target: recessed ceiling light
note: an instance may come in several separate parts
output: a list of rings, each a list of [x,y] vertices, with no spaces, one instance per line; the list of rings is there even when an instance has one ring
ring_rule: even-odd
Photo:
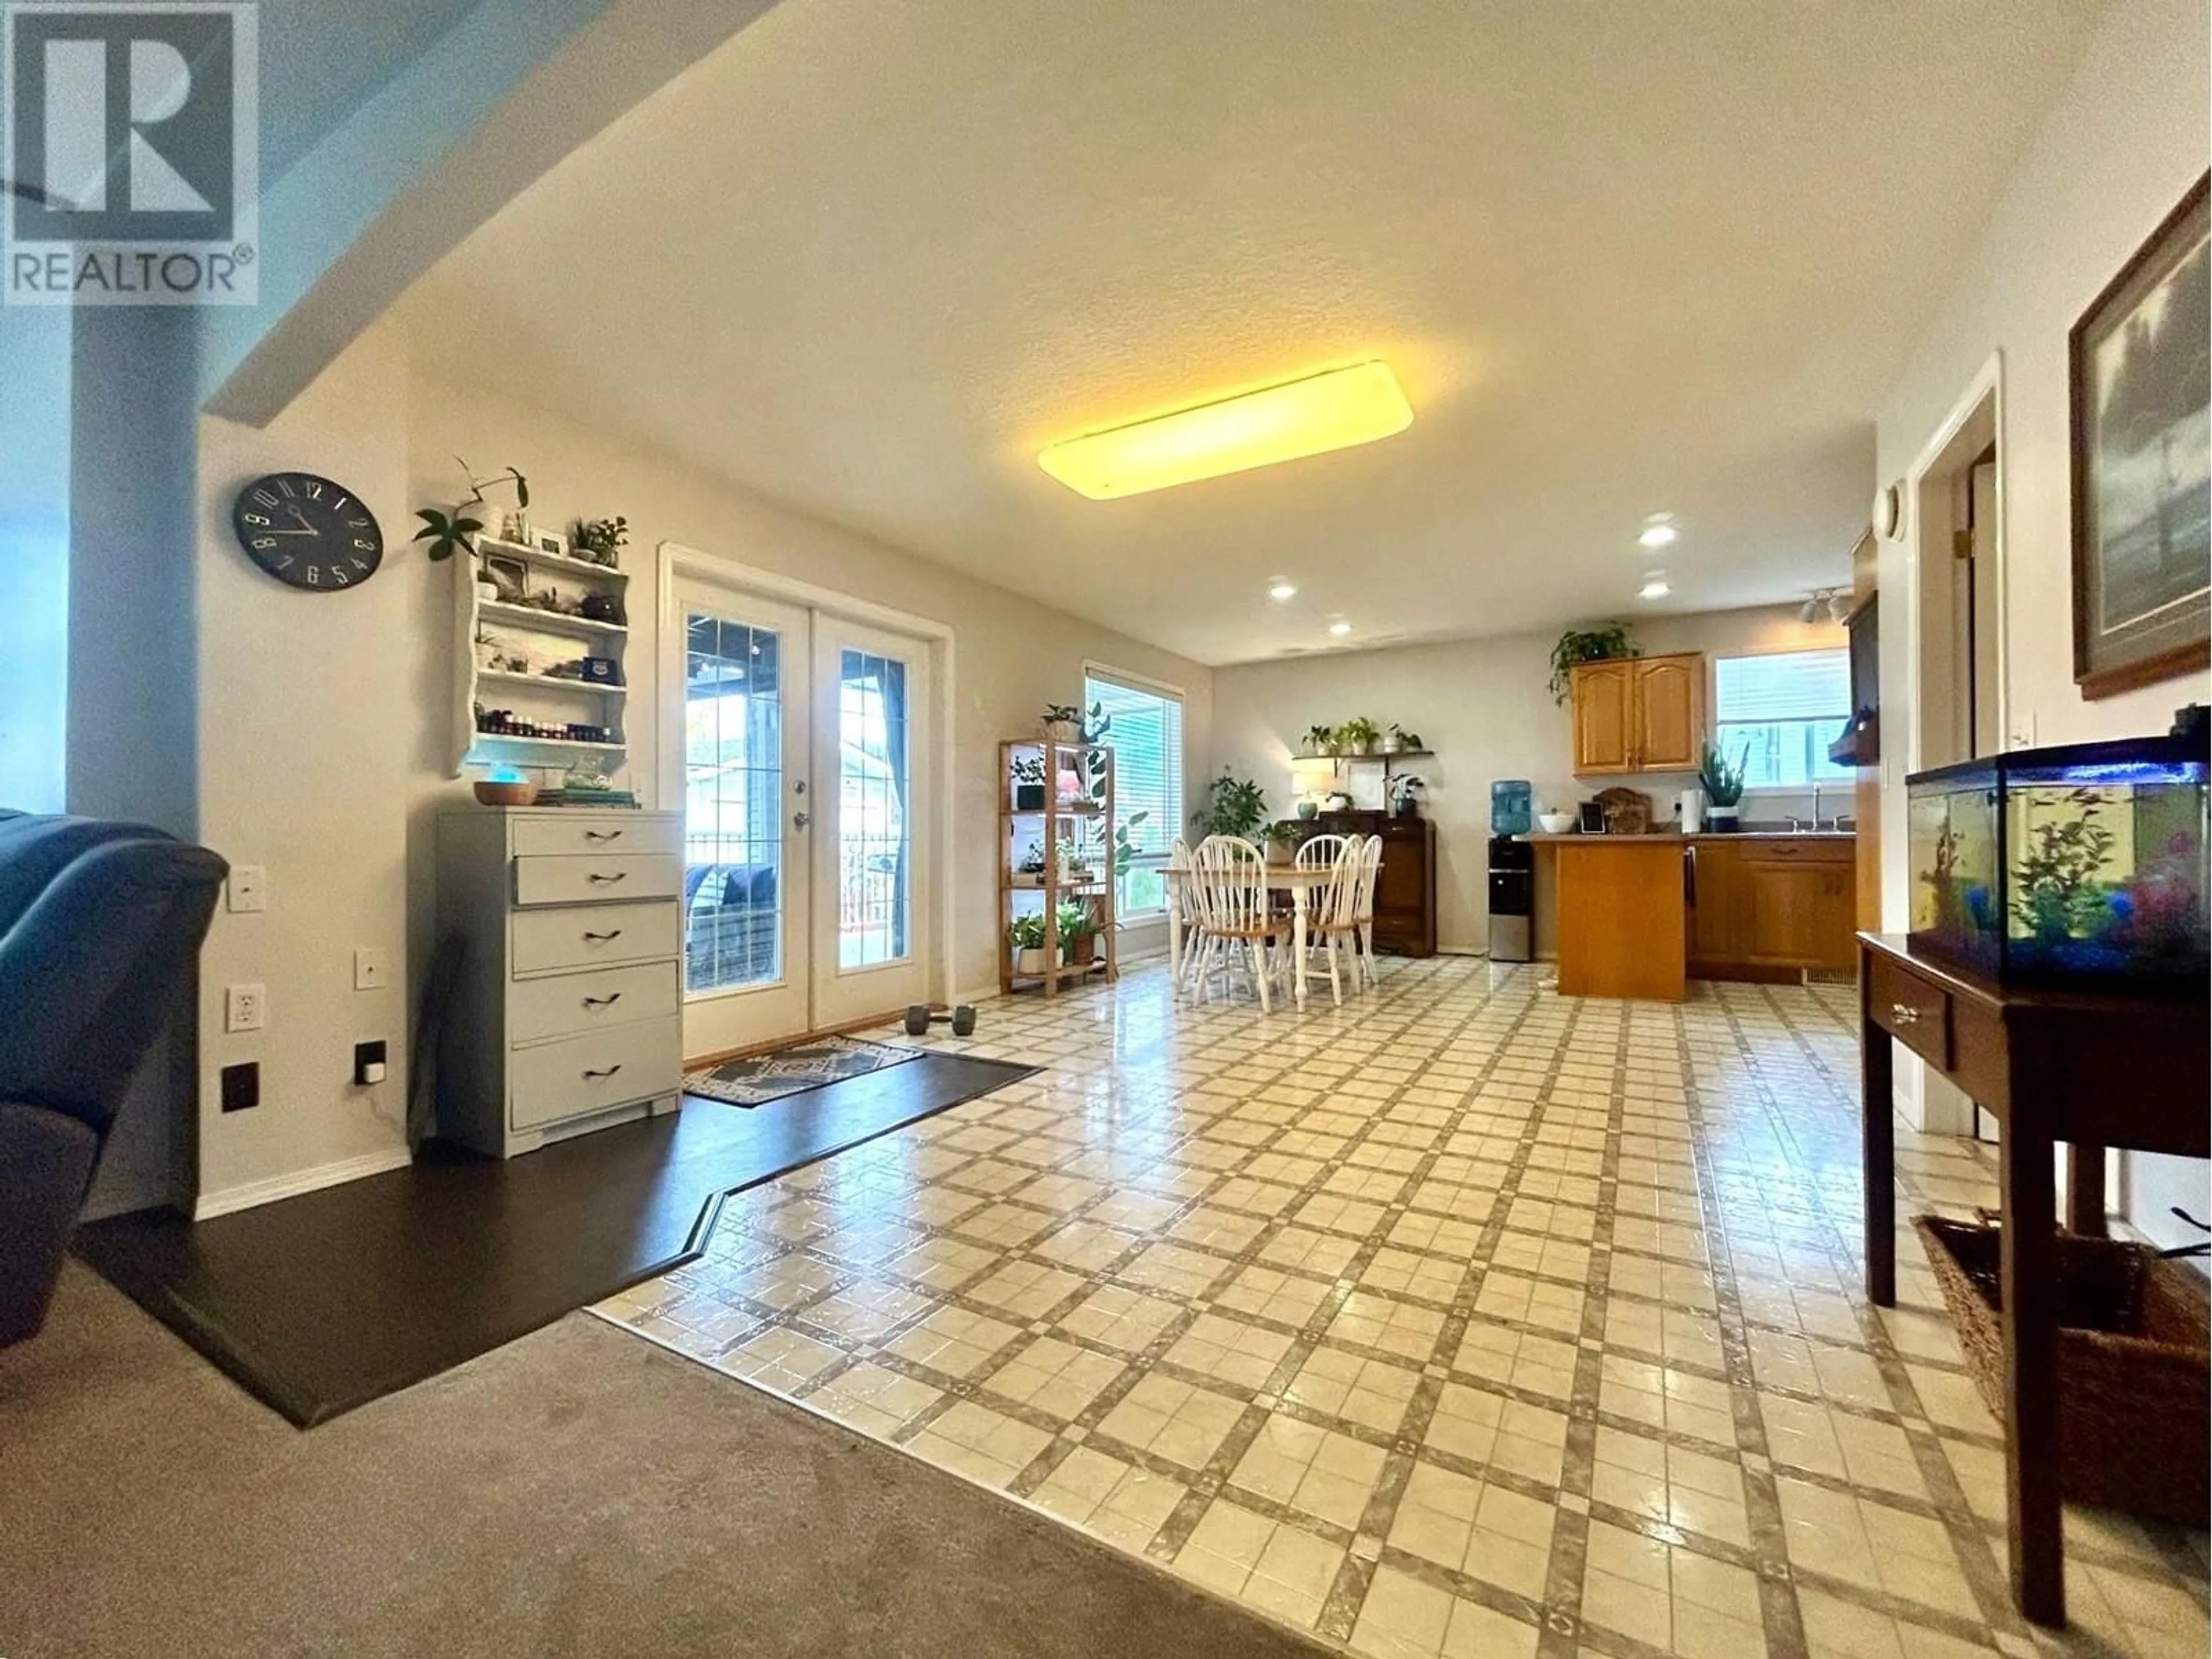
[[[1668,583],[1662,580],[1652,580],[1645,582],[1639,591],[1639,597],[1648,600],[1660,599],[1668,594],[1671,590]]]
[[[1340,637],[1350,635],[1352,630],[1352,625],[1347,621],[1340,619],[1328,623],[1328,632],[1332,635]]]
[[[1051,476],[1091,500],[1119,498],[1369,442],[1401,432],[1412,423],[1413,411],[1390,368],[1380,359],[1306,376],[1051,445],[1039,453],[1039,465]]]
[[[1268,588],[1269,598],[1278,602],[1286,601],[1296,596],[1298,590],[1294,585],[1285,581],[1278,581]]]
[[[1679,532],[1671,523],[1657,522],[1650,525],[1641,532],[1638,539],[1641,545],[1647,548],[1657,548],[1670,544],[1678,539]]]

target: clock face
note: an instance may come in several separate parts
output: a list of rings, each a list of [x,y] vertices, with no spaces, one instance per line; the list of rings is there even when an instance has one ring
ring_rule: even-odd
[[[300,472],[278,472],[246,484],[234,504],[233,526],[244,550],[264,571],[287,584],[312,592],[337,592],[367,581],[380,567],[383,549],[380,531],[368,507],[348,490],[323,477]]]

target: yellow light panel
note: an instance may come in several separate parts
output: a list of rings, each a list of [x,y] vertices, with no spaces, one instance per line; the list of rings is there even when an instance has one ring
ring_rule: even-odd
[[[1412,409],[1388,364],[1375,360],[1328,371],[1049,446],[1039,453],[1039,465],[1052,477],[1088,498],[1102,501],[1135,495],[1374,441],[1406,429],[1414,417]]]

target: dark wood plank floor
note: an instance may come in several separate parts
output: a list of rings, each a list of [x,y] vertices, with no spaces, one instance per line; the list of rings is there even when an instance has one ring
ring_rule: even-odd
[[[411,1167],[198,1224],[163,1209],[112,1218],[79,1229],[76,1249],[87,1261],[264,1402],[304,1428],[446,1370],[698,1255],[722,1196],[1002,1086],[1032,1069],[964,1056],[934,1054],[750,1109],[688,1097],[679,1113],[597,1132],[503,1162],[432,1144]]]

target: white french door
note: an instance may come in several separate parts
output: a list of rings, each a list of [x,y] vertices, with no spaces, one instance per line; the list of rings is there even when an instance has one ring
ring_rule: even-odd
[[[678,739],[665,747],[684,815],[684,1052],[694,1058],[793,1037],[927,1000],[932,918],[928,647],[922,642],[714,583],[678,580],[663,686],[673,689],[666,727]]]

